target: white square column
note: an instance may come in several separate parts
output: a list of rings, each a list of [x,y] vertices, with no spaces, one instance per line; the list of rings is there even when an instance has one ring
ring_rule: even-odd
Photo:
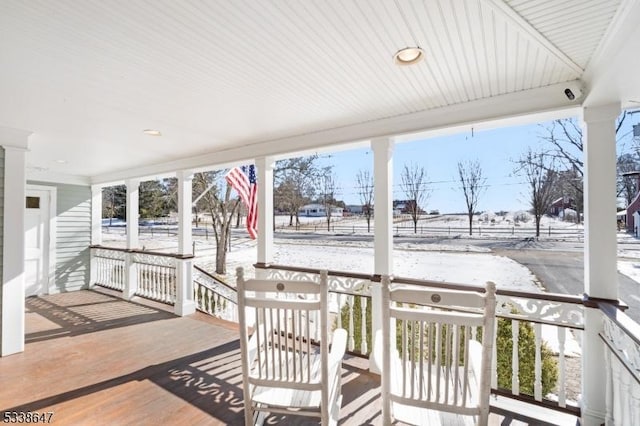
[[[103,205],[102,198],[102,185],[92,185],[91,188],[92,195],[91,200],[91,245],[102,245],[102,209]]]
[[[178,185],[178,253],[182,255],[188,255],[193,254],[192,221],[192,182],[194,175],[192,171],[177,171]]]
[[[126,249],[135,249],[139,248],[139,227],[138,223],[139,215],[139,188],[140,180],[136,179],[130,179],[125,182],[126,186],[126,198],[127,244]]]
[[[374,350],[379,347],[377,340],[381,338],[382,328],[382,308],[381,285],[379,279],[380,275],[391,275],[393,270],[393,157],[394,141],[390,138],[378,138],[371,141],[371,145],[374,156],[373,174],[374,178],[374,275],[378,278],[377,282],[373,282],[371,287],[372,319],[372,345],[374,349],[371,353],[369,365],[370,371],[380,374],[382,363],[381,354]]]
[[[275,162],[273,158],[269,157],[261,157],[256,159],[257,185],[258,219],[257,240],[257,263],[260,265],[267,265],[272,263],[273,259],[273,244],[274,240],[273,225],[273,173]],[[263,269],[256,269],[256,278],[266,278],[266,271]]]
[[[0,144],[4,149],[4,205],[2,261],[2,282],[0,300],[0,356],[6,356],[24,351],[25,343],[25,210],[26,184],[26,155],[30,133],[11,129],[0,129]]]
[[[583,111],[583,133],[585,174],[584,191],[585,230],[584,273],[585,298],[618,300],[617,263],[616,208],[616,119],[620,113],[619,103],[595,107],[585,107]],[[602,314],[598,308],[586,307],[582,354],[582,424],[588,426],[603,424],[606,414],[606,373],[603,343],[598,334],[603,331]]]
[[[585,293],[591,298],[618,299],[617,268],[616,205],[616,167],[617,163],[616,146],[616,119],[620,113],[620,104],[583,108],[583,133],[585,176],[584,189],[585,265]]]
[[[174,308],[175,314],[181,316],[189,315],[195,313],[196,309],[196,304],[194,298],[193,271],[193,249],[192,226],[192,189],[193,171],[177,171],[178,185],[178,253],[182,258],[176,258],[176,274],[177,296]]]
[[[102,244],[102,185],[92,185],[91,189],[92,193],[91,202],[91,245],[98,246]],[[92,287],[97,281],[98,263],[91,250],[90,267],[90,277],[89,286]]]
[[[374,275],[391,275],[393,267],[393,158],[394,141],[389,138],[381,138],[370,141],[374,156],[374,167],[373,171],[374,179]]]
[[[130,179],[125,182],[126,186],[126,197],[127,243],[126,248],[130,250],[139,248],[139,227],[138,223],[139,215],[139,185],[140,181],[136,179]],[[126,300],[130,300],[135,294],[137,290],[137,268],[133,259],[134,253],[127,253],[125,260],[125,279],[123,296]]]

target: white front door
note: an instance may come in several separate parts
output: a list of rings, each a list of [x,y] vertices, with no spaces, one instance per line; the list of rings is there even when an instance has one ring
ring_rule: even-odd
[[[49,250],[50,244],[49,237],[50,209],[49,191],[31,189],[27,188],[26,194],[25,225],[25,297],[44,294],[48,293]]]

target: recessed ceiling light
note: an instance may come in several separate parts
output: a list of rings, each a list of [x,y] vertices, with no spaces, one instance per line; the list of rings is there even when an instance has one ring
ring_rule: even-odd
[[[410,65],[415,64],[421,61],[424,57],[424,51],[419,47],[407,47],[397,51],[394,56],[394,62],[398,65]]]
[[[59,164],[64,164],[68,163],[68,161],[63,159],[58,159],[54,161]]]
[[[154,136],[161,136],[161,132],[159,130],[153,129],[146,129],[142,131],[147,135]]]

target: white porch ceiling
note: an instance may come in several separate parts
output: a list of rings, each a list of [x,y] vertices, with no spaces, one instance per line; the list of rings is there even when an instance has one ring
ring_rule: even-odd
[[[198,156],[214,162],[217,152],[234,152],[224,160],[250,159],[258,146],[263,153],[282,153],[283,146],[315,134],[314,145],[336,143],[340,129],[375,127],[413,118],[424,120],[424,130],[446,125],[446,116],[467,105],[482,105],[483,112],[503,108],[505,100],[539,99],[545,88],[583,78],[595,55],[605,64],[604,40],[618,41],[615,30],[638,18],[638,6],[632,0],[508,0],[378,0],[302,1],[97,0],[3,0],[0,4],[0,126],[32,131],[28,163],[32,176],[67,175],[91,177],[96,181],[168,169],[168,165],[197,165]],[[413,67],[396,67],[391,57],[399,48],[417,44],[426,51],[426,60]],[[561,95],[544,104],[531,104],[531,110],[561,108],[569,103]],[[640,98],[640,81],[625,86],[630,98]],[[150,128],[161,130],[163,137],[149,137],[141,131]],[[599,72],[585,83],[598,82]]]

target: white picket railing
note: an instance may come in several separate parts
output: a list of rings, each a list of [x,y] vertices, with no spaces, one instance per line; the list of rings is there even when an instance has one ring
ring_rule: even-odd
[[[581,297],[541,293],[529,293],[499,290],[498,295],[496,339],[507,338],[510,353],[498,352],[498,341],[494,346],[492,389],[493,393],[525,400],[533,403],[578,414],[577,402],[569,394],[579,394],[581,378],[574,372],[568,373],[568,361],[579,362],[581,337],[584,326],[584,309]],[[370,356],[372,348],[373,324],[372,288],[374,277],[369,275],[329,271],[330,309],[334,326],[347,329],[348,335],[348,350],[362,356]],[[137,295],[173,304],[176,299],[176,258],[145,253],[133,253],[131,260],[137,267]],[[193,271],[193,296],[199,310],[230,321],[237,321],[237,296],[234,289],[196,266]],[[126,253],[95,249],[92,254],[98,269],[96,276],[99,283],[116,289],[123,289]],[[640,414],[640,398],[633,398],[635,390],[640,397],[640,388],[637,377],[632,380],[627,380],[618,365],[640,367],[640,352],[636,343],[636,356],[624,362],[612,356],[611,382],[630,390],[628,406],[636,407]],[[262,266],[267,279],[298,280],[319,280],[319,270],[279,265]],[[395,277],[393,282],[440,288],[475,289],[468,286]],[[615,321],[607,324],[606,342],[614,349],[624,340],[613,332]],[[556,377],[553,370],[558,370],[555,388],[551,376]],[[627,349],[617,351],[626,356],[631,352]],[[526,371],[520,370],[520,365],[526,365]],[[555,361],[546,361],[551,355]],[[624,412],[636,413],[630,408]],[[616,393],[624,391],[620,387]]]
[[[614,306],[600,302],[599,307],[603,313],[603,331],[600,335],[605,344],[605,363],[607,375],[606,388],[606,425],[640,425],[640,326]]]
[[[172,257],[162,256],[151,254],[134,253],[132,260],[136,266],[137,278],[137,285],[134,294],[150,299],[169,304],[175,304],[177,296],[176,259]]]
[[[125,266],[127,253],[121,251],[117,251],[106,249],[91,249],[92,276],[95,276],[94,281],[102,286],[119,291],[124,291],[125,281]]]
[[[198,309],[211,315],[233,322],[238,322],[237,294],[236,290],[214,276],[197,266],[194,266],[194,298]]]
[[[194,312],[193,290],[191,283],[192,256],[150,252],[98,246],[91,246],[91,285],[95,284],[122,292],[122,298],[129,299],[135,295],[173,305],[177,315],[184,315]]]

